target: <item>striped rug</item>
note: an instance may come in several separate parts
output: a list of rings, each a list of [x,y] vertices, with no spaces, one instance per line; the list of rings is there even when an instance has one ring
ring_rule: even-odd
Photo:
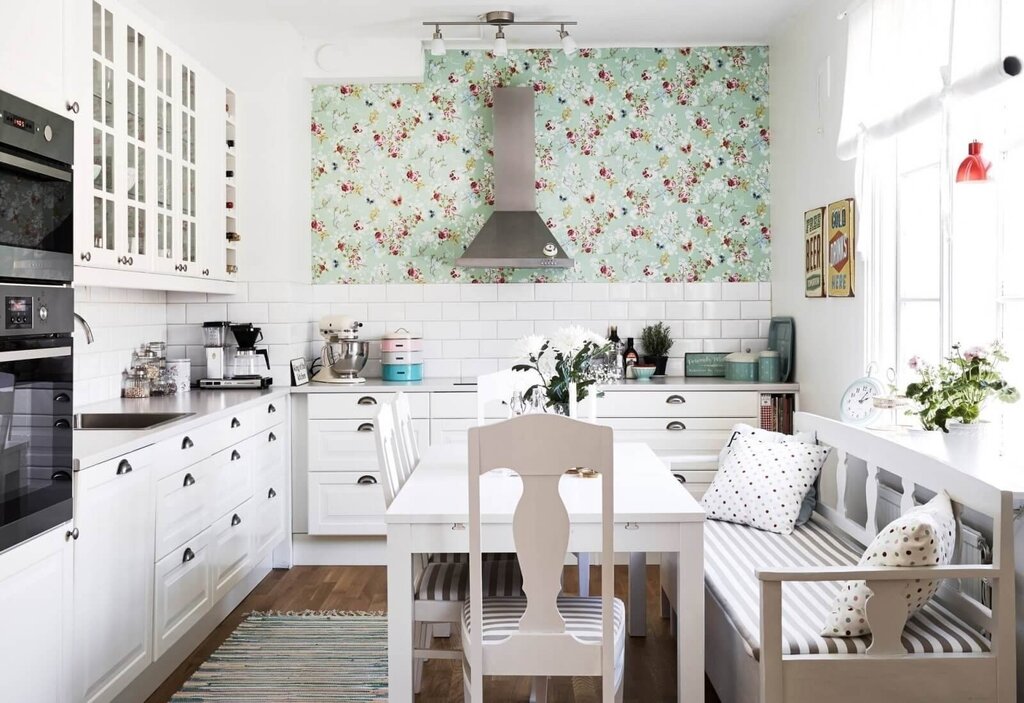
[[[251,613],[216,651],[200,667],[172,699],[172,703],[197,703],[229,701],[233,703],[298,702],[330,701],[334,703],[387,701],[387,617],[379,614],[336,613],[284,614]]]

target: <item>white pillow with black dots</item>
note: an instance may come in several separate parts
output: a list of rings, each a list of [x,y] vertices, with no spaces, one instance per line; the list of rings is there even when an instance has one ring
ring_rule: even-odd
[[[956,523],[949,497],[944,491],[924,505],[914,508],[890,523],[877,534],[859,561],[860,566],[874,566],[907,567],[951,564],[955,546]],[[827,617],[820,635],[828,637],[855,637],[867,635],[871,632],[865,613],[865,605],[872,592],[865,581],[851,581],[843,584]],[[908,618],[924,606],[937,590],[942,581],[918,580],[903,581]]]

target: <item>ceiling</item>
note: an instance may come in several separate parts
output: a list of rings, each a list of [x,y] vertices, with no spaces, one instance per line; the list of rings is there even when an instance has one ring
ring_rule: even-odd
[[[429,39],[432,30],[421,25],[426,20],[471,20],[489,10],[513,10],[519,20],[548,20],[573,19],[581,23],[572,32],[580,46],[677,46],[728,43],[766,43],[787,19],[814,0],[644,0],[632,3],[621,0],[559,0],[522,2],[455,0],[243,0],[178,0],[172,4],[162,0],[138,0],[155,15],[180,19],[229,22],[244,18],[248,20],[276,20],[288,22],[306,39],[338,42],[346,37],[402,39],[406,38]],[[507,31],[510,46],[553,46],[557,41],[554,28],[518,27]],[[443,29],[447,41],[455,40],[454,46],[489,46],[495,31],[472,27]]]

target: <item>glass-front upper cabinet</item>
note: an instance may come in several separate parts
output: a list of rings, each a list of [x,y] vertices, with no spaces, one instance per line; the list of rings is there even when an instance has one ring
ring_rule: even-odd
[[[155,50],[156,70],[156,169],[155,173],[156,191],[156,235],[155,268],[163,273],[180,272],[177,259],[177,236],[174,206],[176,189],[174,144],[176,140],[174,99],[175,91],[173,72],[174,59],[170,52],[159,46]]]
[[[180,98],[181,126],[181,151],[180,155],[182,198],[181,210],[180,257],[183,270],[187,273],[190,266],[194,269],[196,264],[197,234],[197,197],[196,180],[197,176],[196,157],[197,131],[196,100],[196,73],[183,63],[180,70],[181,84]]]

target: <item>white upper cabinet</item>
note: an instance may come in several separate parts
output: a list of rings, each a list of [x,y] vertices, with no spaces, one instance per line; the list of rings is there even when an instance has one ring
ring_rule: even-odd
[[[66,97],[63,66],[64,15],[63,10],[65,0],[33,0],[29,2],[5,2],[0,5],[0,64],[3,68],[2,90],[52,111],[64,114]]]
[[[72,2],[66,17],[65,52],[78,60],[65,62],[71,72],[70,85],[81,110],[76,117],[75,243],[76,281],[148,288],[200,290],[229,293],[231,277],[224,266],[225,238],[222,195],[225,181],[223,130],[225,85],[181,50],[112,0]]]

